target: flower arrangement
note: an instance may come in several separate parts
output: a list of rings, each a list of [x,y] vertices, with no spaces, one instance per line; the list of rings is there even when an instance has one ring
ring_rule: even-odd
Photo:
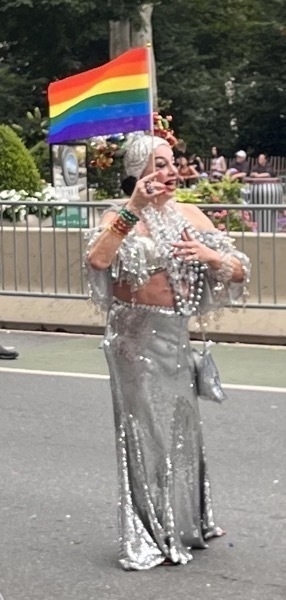
[[[59,201],[56,191],[49,183],[41,191],[30,194],[23,190],[19,191],[11,190],[5,190],[0,192],[0,214],[2,215],[2,219],[6,219],[13,222],[14,220],[18,222],[26,220],[28,214],[34,214],[41,218],[47,218],[56,212],[60,212],[62,210],[62,206],[53,206],[53,203]],[[36,205],[32,207],[22,203],[26,201],[30,201],[35,203]],[[49,202],[50,206],[41,206],[41,202]],[[18,204],[10,204],[15,202]]]
[[[56,213],[60,213],[64,206],[53,206],[53,203],[58,202],[62,202],[66,204],[68,202],[67,200],[59,199],[55,189],[51,184],[47,184],[42,190],[41,192],[37,192],[33,194],[26,195],[26,200],[31,201],[38,204],[32,207],[28,207],[27,213],[36,215],[41,217],[46,218]],[[48,202],[50,206],[41,206],[41,202]]]
[[[207,215],[213,223],[215,227],[219,230],[224,231],[255,231],[257,227],[256,223],[252,222],[252,217],[250,212],[246,210],[225,210],[213,212],[211,211],[207,211]]]
[[[178,202],[195,204],[214,204],[214,210],[204,211],[214,224],[216,228],[222,231],[255,231],[257,224],[253,222],[251,212],[245,208],[245,203],[241,196],[242,184],[238,182],[231,182],[228,178],[225,178],[219,182],[211,183],[207,180],[201,180],[194,188],[188,189],[178,189],[176,192],[176,199]],[[226,210],[215,210],[216,204],[238,204],[242,208]]]
[[[26,206],[20,203],[23,201],[23,192],[18,192],[15,190],[4,190],[0,192],[0,211],[1,219],[6,219],[10,221],[17,221],[17,222],[25,220],[26,212]],[[11,205],[11,202],[17,202],[17,205]]]
[[[217,204],[242,204],[241,192],[243,185],[237,181],[232,183],[228,178],[226,178],[219,182],[212,183],[207,179],[202,179],[195,187],[188,189],[177,189],[177,201],[192,203]]]
[[[90,142],[89,149],[90,158],[89,162],[90,166],[104,170],[112,166],[114,162],[114,158],[120,154],[124,144],[126,141],[126,136],[122,135],[107,137],[102,136],[95,138]]]

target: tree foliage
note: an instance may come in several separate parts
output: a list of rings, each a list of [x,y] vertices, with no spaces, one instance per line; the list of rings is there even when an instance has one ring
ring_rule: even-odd
[[[186,139],[190,150],[206,153],[213,144],[221,146],[228,155],[240,146],[253,152],[266,151],[273,154],[286,154],[286,5],[285,0],[235,0],[217,0],[214,4],[208,0],[149,0],[153,7],[153,35],[157,69],[160,104],[169,106],[175,120],[175,130]],[[102,64],[108,60],[110,23],[130,20],[133,28],[140,28],[140,10],[148,0],[17,0],[2,0],[0,6],[0,104],[0,121],[13,123],[36,106],[46,111],[46,90],[48,82]]]

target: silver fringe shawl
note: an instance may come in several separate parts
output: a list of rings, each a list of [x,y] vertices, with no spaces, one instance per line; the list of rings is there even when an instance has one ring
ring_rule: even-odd
[[[247,299],[251,267],[249,258],[243,253],[236,249],[233,239],[224,233],[217,230],[200,232],[195,230],[188,221],[169,204],[160,213],[150,206],[143,211],[143,219],[149,230],[157,249],[161,255],[161,270],[167,270],[168,257],[170,250],[170,243],[180,240],[183,231],[187,229],[189,233],[210,248],[215,250],[226,256],[236,257],[241,263],[244,271],[244,279],[242,283],[218,281],[217,272],[208,268],[205,272],[203,293],[199,308],[197,312],[197,317],[216,311],[226,306],[244,305]],[[113,283],[127,281],[130,285],[132,293],[137,290],[149,281],[152,274],[156,269],[155,260],[153,265],[146,258],[145,248],[136,232],[132,230],[123,240],[111,267],[105,271],[95,270],[85,258],[84,264],[87,279],[90,298],[97,308],[104,311],[108,310],[113,299],[112,288]],[[87,235],[87,254],[103,228],[98,227],[89,231]]]

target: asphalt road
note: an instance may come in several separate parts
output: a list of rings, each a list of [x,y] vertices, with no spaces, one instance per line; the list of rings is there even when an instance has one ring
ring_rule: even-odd
[[[36,370],[108,375],[108,371],[104,353],[99,347],[103,337],[93,336],[23,332],[14,332],[8,333],[2,330],[0,336],[0,343],[15,346],[20,354],[17,361],[0,361],[0,370],[5,369]],[[218,366],[223,383],[235,385],[246,385],[286,388],[286,347],[255,346],[238,344],[217,344],[212,347],[212,353]]]
[[[227,536],[212,542],[208,550],[194,552],[194,562],[187,566],[163,568],[141,573],[124,573],[117,564],[116,489],[116,468],[111,401],[108,381],[77,378],[11,373],[0,373],[0,442],[1,452],[0,475],[1,492],[0,501],[0,598],[6,600],[125,600],[131,598],[142,600],[281,600],[286,598],[286,477],[285,473],[286,455],[285,433],[286,423],[286,397],[280,393],[232,392],[229,401],[222,406],[203,403],[202,409],[218,523],[228,531]]]

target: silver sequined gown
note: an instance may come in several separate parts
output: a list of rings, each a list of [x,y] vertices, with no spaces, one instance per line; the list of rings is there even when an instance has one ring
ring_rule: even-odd
[[[192,549],[207,547],[206,540],[221,533],[214,521],[209,477],[204,446],[188,329],[189,318],[172,309],[162,307],[134,306],[111,297],[111,281],[126,277],[130,253],[126,247],[126,256],[122,250],[108,277],[89,268],[89,281],[91,293],[95,302],[100,304],[109,303],[104,349],[109,366],[115,421],[119,487],[119,517],[120,563],[125,570],[141,570],[153,568],[168,559],[175,563],[185,564],[192,560]],[[132,236],[129,243],[129,248],[137,249],[139,259],[136,277],[141,276],[143,267],[145,279],[160,267],[160,257],[152,240]],[[212,302],[212,283],[207,282],[202,303],[207,310]],[[235,291],[236,299],[241,295],[243,285]],[[247,266],[247,258],[240,254],[242,262]],[[219,234],[215,245],[222,244]],[[226,289],[219,291],[224,296]],[[220,304],[216,294],[216,305]]]

